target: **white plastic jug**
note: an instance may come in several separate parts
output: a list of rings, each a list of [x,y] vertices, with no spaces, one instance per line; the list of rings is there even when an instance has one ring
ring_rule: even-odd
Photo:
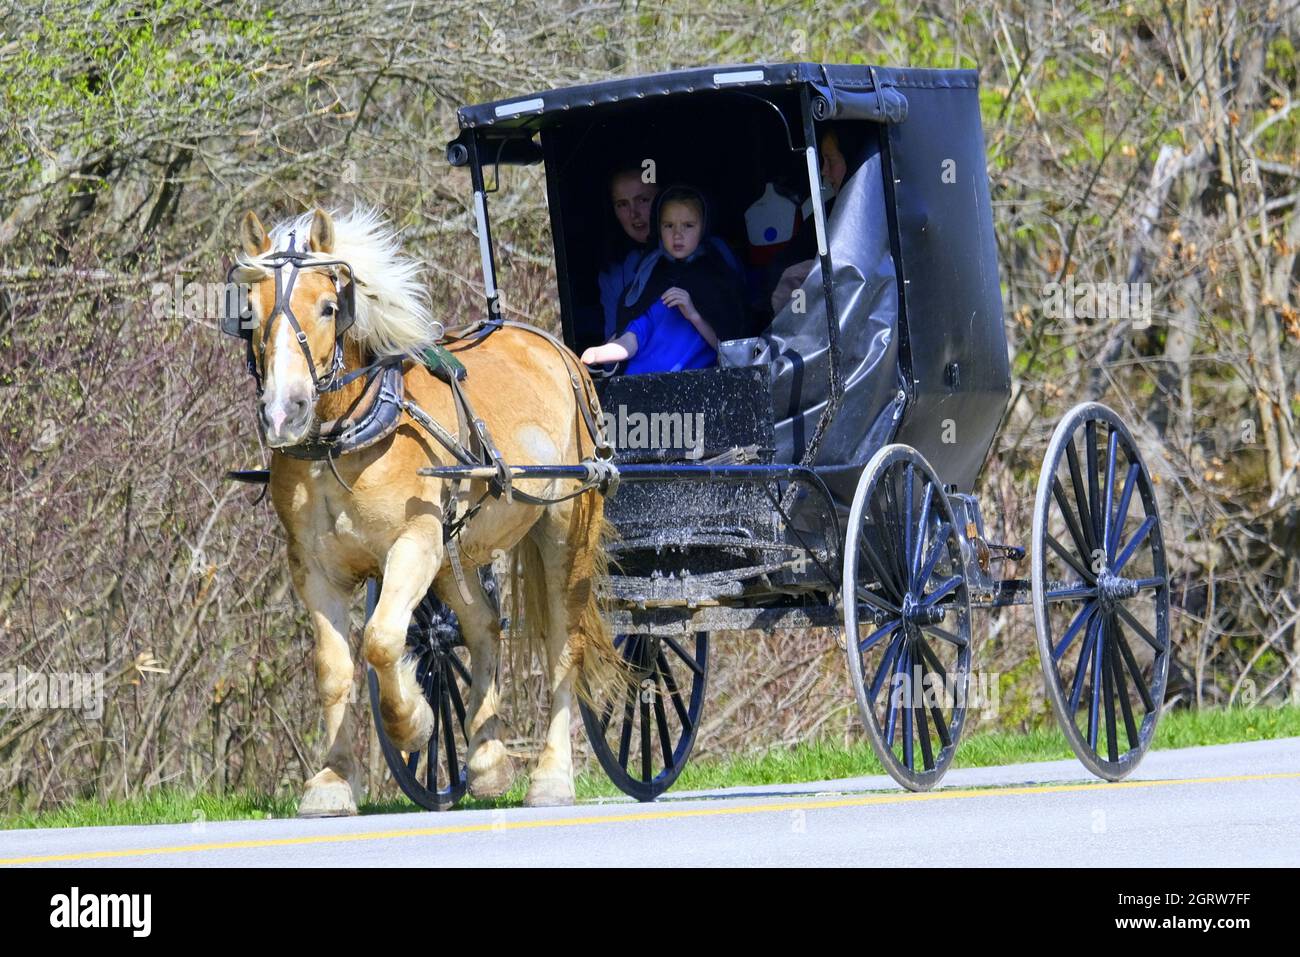
[[[788,242],[793,236],[798,207],[794,201],[777,192],[774,184],[769,181],[762,196],[744,212],[749,244],[756,247],[775,245]]]

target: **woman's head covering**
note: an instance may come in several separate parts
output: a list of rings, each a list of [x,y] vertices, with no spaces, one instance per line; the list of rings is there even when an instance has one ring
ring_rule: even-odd
[[[640,299],[658,263],[669,255],[663,246],[660,228],[662,209],[669,202],[686,200],[697,204],[701,214],[701,232],[700,241],[695,250],[680,262],[689,263],[707,252],[709,245],[709,208],[703,193],[692,187],[684,185],[672,185],[658,195],[652,208],[651,227],[652,235],[658,238],[654,249],[643,258],[624,298],[624,305],[632,306]]]

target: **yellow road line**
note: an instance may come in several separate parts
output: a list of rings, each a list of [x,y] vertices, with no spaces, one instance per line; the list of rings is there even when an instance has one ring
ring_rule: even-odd
[[[1300,772],[1195,778],[957,790],[794,801],[726,807],[699,806],[580,817],[457,825],[342,834],[94,851],[66,854],[0,859],[0,866],[96,860],[224,850],[282,847],[475,833],[497,833],[507,831],[590,825],[602,825],[691,818],[787,812],[794,810],[817,810],[917,802],[1171,786],[1300,779]]]

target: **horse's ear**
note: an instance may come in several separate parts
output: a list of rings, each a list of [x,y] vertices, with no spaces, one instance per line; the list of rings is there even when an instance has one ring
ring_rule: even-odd
[[[270,241],[265,229],[255,213],[250,210],[242,218],[240,226],[240,239],[243,250],[249,257],[257,257],[270,250]]]
[[[322,209],[317,208],[314,214],[310,234],[310,250],[317,253],[329,254],[333,252],[335,239],[333,222],[331,216]]]

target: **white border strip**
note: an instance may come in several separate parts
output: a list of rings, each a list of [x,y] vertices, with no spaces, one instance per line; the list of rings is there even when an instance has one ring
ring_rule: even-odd
[[[752,70],[748,71],[736,71],[725,73],[714,73],[713,82],[718,86],[754,82],[760,82],[764,80],[764,74],[762,70]]]
[[[525,112],[540,111],[544,109],[544,100],[540,98],[533,99],[500,105],[495,108],[495,114],[498,119],[517,115]]]
[[[474,192],[474,206],[478,229],[481,261],[486,296],[490,299],[496,296],[495,279],[492,270],[487,224],[486,203],[483,192],[479,190]]]
[[[813,204],[815,227],[819,256],[825,256],[827,252],[827,246],[824,204],[822,200],[818,158],[814,146],[809,146],[806,150],[810,191],[810,198]]]

